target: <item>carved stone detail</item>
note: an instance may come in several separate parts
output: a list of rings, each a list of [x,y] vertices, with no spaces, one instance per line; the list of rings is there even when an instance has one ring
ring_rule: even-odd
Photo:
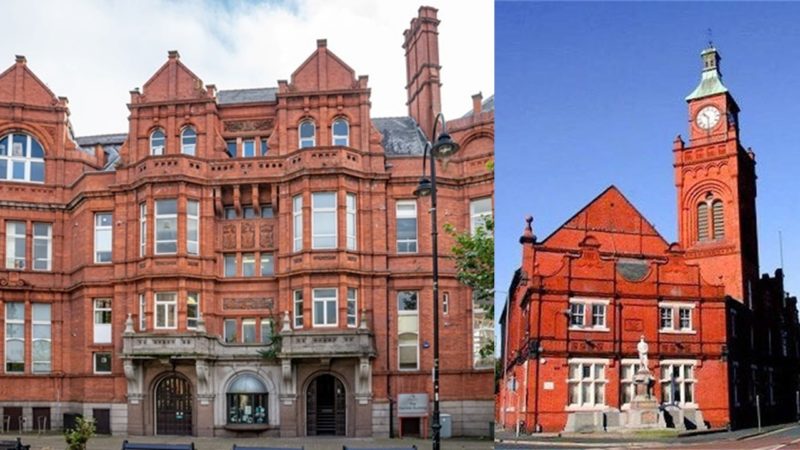
[[[224,121],[224,130],[227,132],[239,132],[260,131],[271,130],[274,126],[274,121],[271,119],[267,119],[263,120],[253,120],[231,121]]]
[[[251,248],[255,247],[255,228],[253,224],[249,223],[243,223],[241,230],[241,242],[243,248]]]
[[[274,305],[274,300],[271,298],[223,298],[223,310],[245,310],[268,309],[272,309]]]
[[[261,224],[259,230],[260,234],[259,238],[260,246],[263,249],[274,248],[274,225],[270,224]]]
[[[129,359],[124,361],[123,369],[126,379],[128,391],[128,400],[133,404],[138,404],[143,397],[142,386],[142,367],[134,361]]]
[[[236,226],[233,224],[227,224],[223,226],[223,248],[228,249],[236,249]]]

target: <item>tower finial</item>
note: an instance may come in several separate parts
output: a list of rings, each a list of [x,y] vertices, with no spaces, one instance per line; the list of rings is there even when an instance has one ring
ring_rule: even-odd
[[[520,243],[536,243],[536,238],[533,232],[532,226],[533,218],[531,215],[526,215],[525,220],[526,224],[524,229],[523,234],[520,238]]]
[[[709,49],[714,48],[713,39],[713,33],[711,28],[710,27],[707,29],[708,47]]]

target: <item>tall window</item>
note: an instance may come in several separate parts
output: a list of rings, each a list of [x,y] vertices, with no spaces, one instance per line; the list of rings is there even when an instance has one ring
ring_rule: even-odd
[[[150,154],[154,156],[161,155],[165,154],[165,135],[162,129],[157,129],[151,133],[150,140]]]
[[[256,319],[242,319],[242,343],[256,343]]]
[[[190,126],[183,129],[181,136],[181,151],[183,154],[195,156],[196,152],[196,148],[197,136],[196,132],[193,127]]]
[[[247,139],[242,141],[242,157],[256,157],[255,144],[255,139]]]
[[[5,302],[5,371],[9,373],[25,372],[25,305],[21,302]]]
[[[346,119],[342,118],[334,120],[332,127],[332,145],[337,146],[349,146],[349,125]]]
[[[26,264],[26,223],[21,221],[6,221],[6,269],[25,269]]]
[[[294,328],[298,329],[303,328],[304,324],[303,315],[303,290],[293,290],[293,306]]]
[[[94,263],[110,263],[112,259],[112,246],[113,242],[112,229],[112,213],[95,213],[95,252]]]
[[[94,331],[93,335],[95,344],[108,343],[112,343],[112,308],[111,299],[105,298],[94,299],[93,305],[94,311]]]
[[[358,312],[357,297],[357,289],[353,288],[347,288],[347,327],[357,327],[357,316]]]
[[[662,402],[665,404],[676,404],[681,406],[694,403],[694,388],[696,381],[694,377],[694,363],[674,362],[665,360],[660,363],[661,371],[661,377],[660,381],[662,393]]]
[[[235,319],[224,319],[224,338],[226,343],[232,343],[236,342],[237,338],[237,333],[236,326],[237,324]]]
[[[264,344],[271,344],[272,342],[273,327],[272,326],[272,320],[268,318],[262,318],[260,321],[260,342]]]
[[[223,256],[224,262],[224,277],[235,277],[237,273],[236,262],[236,254],[226,254]]]
[[[21,133],[13,133],[0,138],[0,180],[7,180],[42,183],[44,182],[44,150],[40,143],[33,137],[29,135]]]
[[[397,253],[417,253],[417,206],[415,201],[410,200],[396,202],[397,228]]]
[[[484,305],[479,302],[475,295],[473,295],[473,338],[472,342],[473,360],[473,364],[475,368],[485,368],[492,367],[494,363],[494,358],[492,353],[486,354],[487,349],[491,347],[489,344],[494,341],[494,328],[493,317],[489,315]]]
[[[260,258],[260,270],[261,276],[274,276],[274,264],[273,255],[270,253],[261,253]]]
[[[712,211],[713,227],[714,239],[724,239],[724,219],[723,202],[718,199],[713,201],[711,207]]]
[[[266,156],[268,152],[269,147],[267,137],[262,137],[260,140],[260,155],[262,156]]]
[[[191,255],[199,255],[199,201],[195,200],[187,200],[187,210],[186,239],[187,253]]]
[[[237,157],[237,144],[236,140],[230,140],[226,141],[226,151],[229,156],[233,158]]]
[[[140,218],[139,237],[140,237],[139,242],[140,246],[139,251],[141,257],[145,256],[146,251],[147,235],[147,206],[146,202],[142,202],[140,205],[139,220]]]
[[[605,405],[605,390],[606,382],[605,370],[606,364],[603,362],[597,362],[589,360],[569,360],[568,385],[568,402],[569,406],[580,407],[601,407]]]
[[[697,213],[698,223],[697,227],[698,231],[698,240],[703,241],[710,239],[709,238],[708,208],[707,203],[703,202],[697,205]]]
[[[177,252],[177,235],[178,231],[177,222],[178,218],[177,213],[177,199],[164,199],[155,201],[155,221],[156,227],[155,254],[173,254]]]
[[[641,366],[640,364],[633,362],[623,362],[621,368],[622,373],[620,379],[622,399],[622,405],[630,404],[635,396],[635,389],[634,376]]]
[[[338,308],[337,301],[337,290],[333,288],[312,289],[313,305],[313,322],[314,326],[336,326],[338,322],[337,312]]]
[[[470,202],[470,218],[471,232],[474,234],[479,227],[484,225],[487,218],[491,218],[493,214],[492,209],[492,199],[489,197],[473,200]]]
[[[147,323],[146,318],[146,298],[145,294],[139,294],[139,331],[145,331],[147,327],[146,324]]]
[[[51,347],[52,343],[51,338],[51,305],[43,303],[34,303],[32,306],[32,371],[35,373],[49,373],[51,370]]]
[[[357,247],[356,230],[357,221],[356,216],[356,194],[348,193],[346,196],[346,236],[347,240],[346,244],[348,250],[356,250]]]
[[[602,299],[572,298],[570,301],[570,328],[591,330],[608,331],[607,322],[607,311],[608,301]]]
[[[47,271],[51,270],[52,252],[52,228],[51,224],[45,223],[33,223],[33,269],[38,270]]]
[[[187,329],[196,329],[197,327],[200,315],[200,304],[199,302],[200,298],[198,292],[187,292]]]
[[[704,200],[697,205],[697,226],[698,240],[702,241],[711,239],[716,240],[724,239],[725,230],[724,221],[724,205],[722,199],[714,198],[713,194],[709,193]]]
[[[418,293],[415,291],[402,291],[397,294],[398,306],[398,367],[402,370],[418,370],[419,366],[419,324]]]
[[[302,148],[315,147],[315,125],[311,120],[306,120],[300,123],[299,130],[299,147]]]
[[[336,192],[319,192],[312,194],[312,249],[325,249],[336,248],[337,236],[336,203]]]
[[[293,197],[293,251],[301,251],[303,247],[303,218],[302,213],[303,203],[301,194]]]
[[[177,293],[155,293],[155,329],[173,329],[177,328]]]
[[[243,253],[242,256],[242,276],[249,277],[255,276],[255,255],[252,253]]]

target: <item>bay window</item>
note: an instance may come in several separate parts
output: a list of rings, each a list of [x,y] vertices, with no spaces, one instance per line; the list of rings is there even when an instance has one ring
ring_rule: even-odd
[[[177,222],[177,199],[164,199],[155,201],[155,221],[156,227],[155,254],[173,254],[177,252],[177,235],[178,231]]]
[[[354,288],[347,288],[347,327],[357,327],[357,316],[358,312],[357,299],[357,290]]]
[[[294,328],[298,329],[303,328],[304,324],[303,315],[303,290],[293,290],[293,296]]]
[[[293,251],[300,251],[303,247],[303,212],[302,214],[303,202],[302,195],[293,196]]]
[[[336,192],[320,192],[312,194],[312,249],[327,249],[336,248],[337,244]]]
[[[195,200],[188,200],[187,205],[186,241],[187,253],[191,255],[199,255],[199,201]]]
[[[356,194],[348,193],[346,196],[346,248],[349,250],[356,250],[357,246],[356,233],[357,218],[356,211]]]
[[[327,327],[338,325],[338,312],[337,289],[333,288],[320,288],[312,290],[313,308],[313,322],[314,326]]]
[[[177,329],[177,294],[173,292],[174,293],[155,293],[155,317],[156,315],[155,326],[156,329]]]
[[[200,304],[199,302],[200,298],[198,292],[188,292],[186,301],[187,305],[187,329],[196,329],[197,327],[200,316]]]

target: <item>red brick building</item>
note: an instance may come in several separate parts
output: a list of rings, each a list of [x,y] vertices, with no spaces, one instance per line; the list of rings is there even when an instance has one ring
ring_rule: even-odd
[[[633,377],[639,367],[638,343],[642,338],[649,346],[649,370],[654,378],[654,391],[667,427],[704,428],[755,424],[756,401],[761,407],[763,423],[794,420],[798,414],[794,402],[798,389],[797,302],[783,291],[783,271],[759,279],[755,200],[756,194],[755,155],[739,143],[738,105],[722,83],[718,52],[710,47],[702,52],[703,66],[700,85],[687,97],[690,125],[688,146],[679,136],[673,146],[678,204],[679,243],[669,244],[615,187],[609,188],[544,240],[535,239],[529,218],[522,239],[522,263],[513,280],[501,320],[503,375],[499,386],[497,420],[506,428],[526,431],[605,430],[624,427],[634,392]]]
[[[436,9],[423,6],[405,34],[409,117],[371,118],[369,84],[319,40],[312,54],[285,80],[272,87],[225,91],[203,83],[174,52],[142,87],[131,91],[128,132],[116,135],[73,137],[67,99],[53,94],[20,57],[0,77],[0,251],[5,261],[0,270],[1,345],[0,406],[10,428],[61,427],[70,414],[93,416],[105,433],[227,435],[243,432],[286,436],[331,435],[363,436],[396,434],[402,419],[405,433],[424,432],[431,389],[431,269],[428,200],[413,196],[421,171],[425,137],[441,104]],[[491,319],[473,306],[469,290],[456,281],[453,264],[442,257],[442,412],[451,414],[453,434],[486,434],[492,417],[492,365],[472,350],[492,331]],[[462,150],[440,167],[440,220],[465,231],[492,212],[493,176],[485,163],[493,158],[493,102],[476,95],[473,110],[446,125]],[[446,253],[453,241],[444,235],[441,247]],[[408,408],[409,394],[416,394],[416,410]]]

